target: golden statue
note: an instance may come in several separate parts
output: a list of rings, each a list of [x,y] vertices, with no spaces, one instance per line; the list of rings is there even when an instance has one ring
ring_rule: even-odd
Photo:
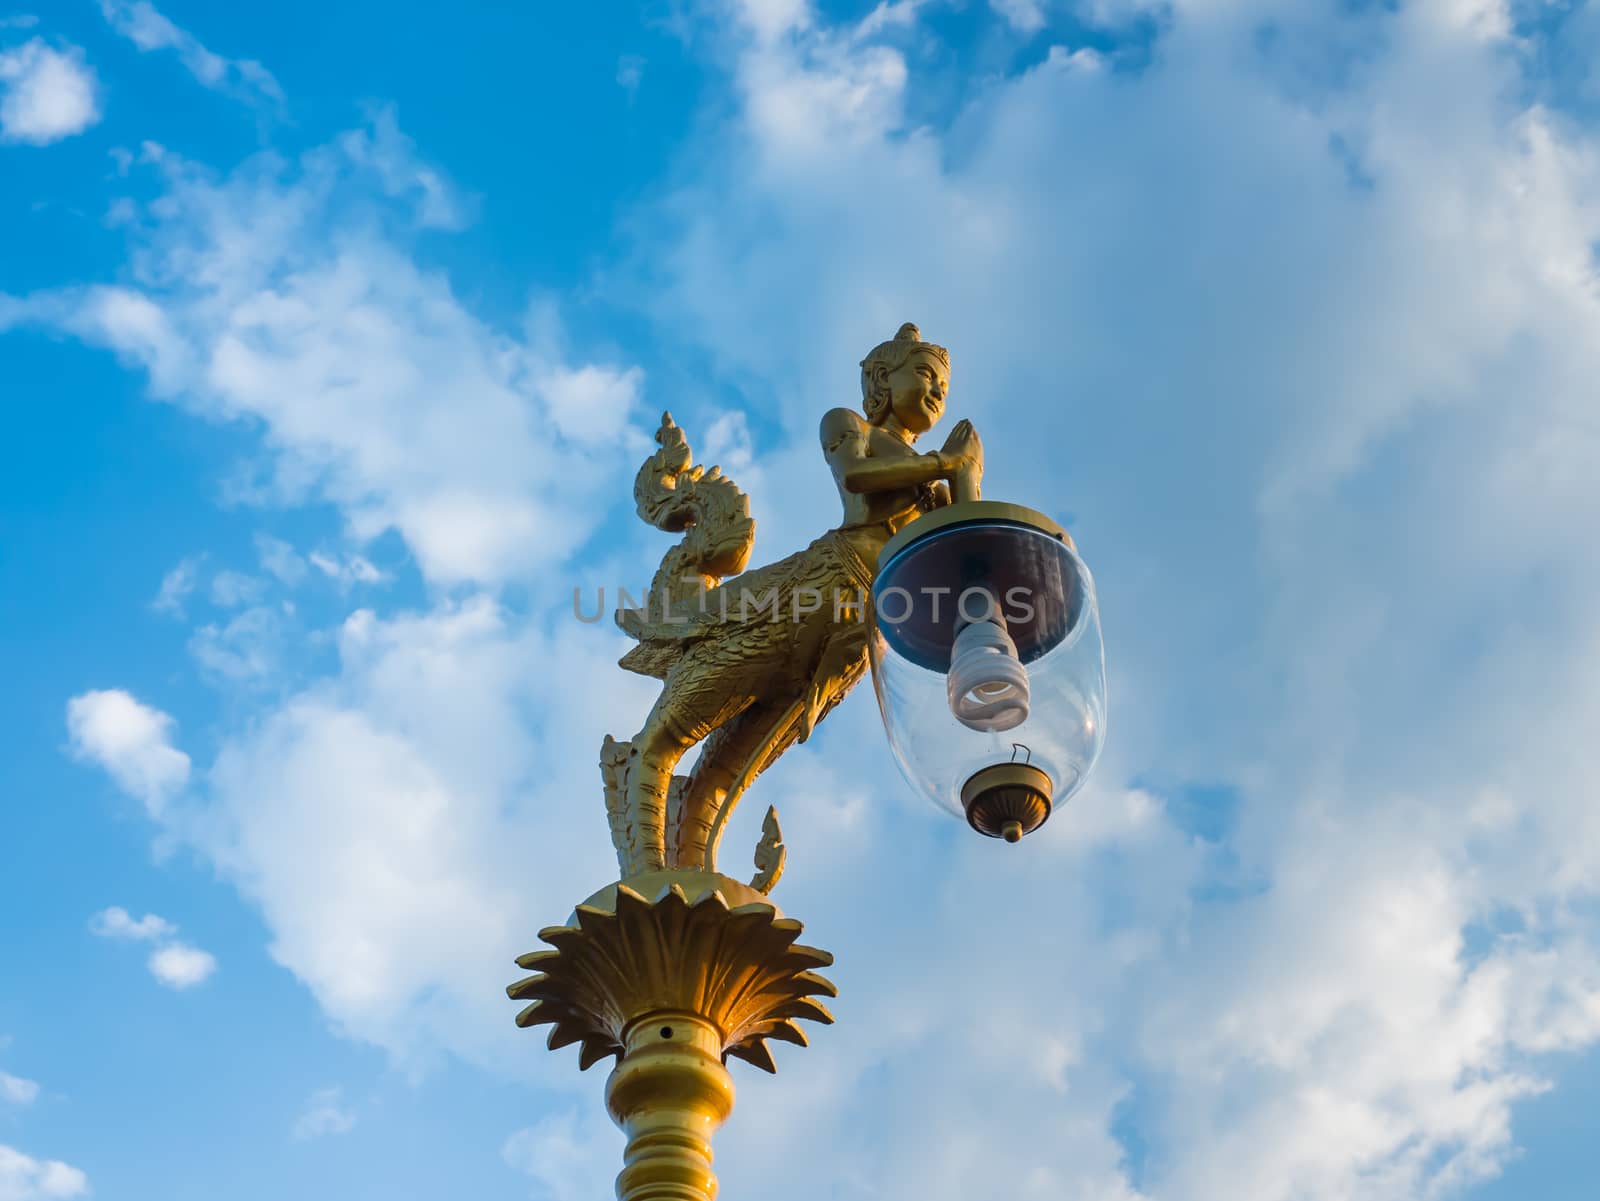
[[[640,643],[621,660],[623,667],[663,680],[663,689],[638,735],[626,743],[607,736],[601,754],[607,810],[622,877],[578,905],[568,923],[539,932],[548,948],[517,959],[532,974],[508,987],[522,1027],[550,1026],[549,1047],[578,1044],[580,1069],[616,1057],[606,1089],[607,1108],[628,1139],[615,1194],[622,1201],[715,1201],[710,1137],[734,1104],[729,1057],[775,1071],[768,1040],[806,1044],[798,1021],[832,1022],[819,996],[835,996],[833,985],[814,970],[832,964],[831,954],[796,942],[802,924],[781,914],[766,897],[784,868],[784,847],[775,812],[768,810],[755,860],[760,874],[748,885],[716,872],[716,848],[726,816],[753,779],[825,717],[867,670],[865,609],[879,553],[897,530],[924,512],[956,500],[978,499],[983,447],[969,422],[959,422],[940,451],[919,454],[912,447],[941,417],[949,381],[948,355],[908,324],[860,363],[864,416],[834,408],[821,419],[821,442],[843,505],[843,522],[788,559],[746,572],[755,530],[745,495],[720,470],[696,467],[682,431],[665,414],[657,438],[661,448],[643,465],[634,484],[638,513],[653,526],[685,535],[664,557],[643,607],[618,611],[617,621]],[[685,751],[703,741],[701,756],[686,777],[672,774]]]
[[[861,678],[867,667],[864,604],[880,550],[902,525],[951,499],[977,499],[982,470],[982,444],[969,421],[958,422],[941,450],[920,454],[912,447],[942,416],[949,380],[949,355],[908,323],[860,363],[864,416],[844,408],[829,410],[821,421],[820,440],[843,506],[843,521],[803,550],[772,564],[744,572],[755,534],[746,496],[718,470],[695,467],[683,433],[666,413],[656,438],[662,448],[642,466],[634,485],[638,514],[651,525],[687,536],[664,557],[643,608],[618,610],[617,623],[641,643],[620,661],[626,669],[663,679],[663,690],[639,733],[626,743],[607,736],[600,755],[612,835],[623,877],[666,869],[713,870],[722,825],[746,787],[790,746],[802,741]],[[768,892],[782,869],[781,831],[769,810],[754,885]],[[686,777],[672,774],[682,755],[704,740],[701,756]]]

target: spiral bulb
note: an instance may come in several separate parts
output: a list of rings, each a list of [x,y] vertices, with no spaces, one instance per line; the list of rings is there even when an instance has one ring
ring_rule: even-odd
[[[952,645],[952,662],[946,678],[950,711],[965,727],[982,732],[1005,731],[1024,723],[1029,713],[1029,678],[997,607],[992,602],[982,619],[969,622],[959,629]]]

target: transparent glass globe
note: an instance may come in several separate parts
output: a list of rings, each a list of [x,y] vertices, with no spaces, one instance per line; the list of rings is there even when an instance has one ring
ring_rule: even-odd
[[[1029,509],[993,502],[969,502],[937,510],[902,530],[885,548],[871,595],[872,631],[869,643],[875,689],[893,753],[909,782],[938,805],[967,820],[979,832],[1013,841],[1032,831],[1083,785],[1103,745],[1106,702],[1102,639],[1092,577],[1059,526]]]

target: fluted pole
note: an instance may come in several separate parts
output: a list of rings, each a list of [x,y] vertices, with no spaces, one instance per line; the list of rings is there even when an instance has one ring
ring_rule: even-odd
[[[624,1056],[608,1080],[606,1100],[609,1112],[628,1137],[623,1169],[615,1184],[618,1201],[714,1201],[718,1184],[712,1169],[712,1135],[730,1115],[734,1102],[734,1084],[720,1057],[722,1039],[714,1024],[687,1013],[657,1013],[635,1024],[626,1034]]]

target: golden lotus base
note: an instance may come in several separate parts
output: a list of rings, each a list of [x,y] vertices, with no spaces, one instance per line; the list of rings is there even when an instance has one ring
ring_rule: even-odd
[[[731,1056],[775,1072],[767,1039],[807,1044],[798,1019],[830,1023],[833,1017],[815,997],[837,995],[832,984],[813,970],[833,963],[831,954],[795,943],[802,929],[753,888],[716,873],[665,870],[636,876],[609,886],[578,906],[569,925],[544,929],[539,937],[554,948],[521,956],[517,964],[536,973],[507,989],[512,998],[531,1002],[516,1018],[518,1026],[553,1025],[547,1044],[553,1049],[579,1042],[581,1070],[611,1055],[619,1060],[607,1084],[607,1108],[628,1137],[624,1168],[616,1183],[619,1201],[711,1201],[716,1191],[709,1137],[731,1112],[734,1094],[725,1061]]]

